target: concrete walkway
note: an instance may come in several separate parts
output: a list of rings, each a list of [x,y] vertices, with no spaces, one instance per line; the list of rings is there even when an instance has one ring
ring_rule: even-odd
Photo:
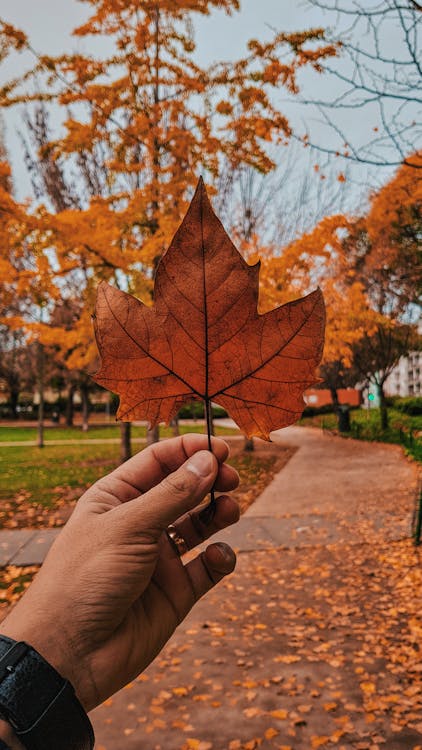
[[[385,541],[409,536],[418,483],[418,472],[415,464],[405,459],[400,447],[340,438],[316,429],[293,426],[273,433],[273,441],[281,445],[294,446],[299,448],[286,466],[281,470],[236,525],[216,536],[213,540],[224,539],[241,553],[280,547],[293,548],[321,544],[372,541],[380,534]],[[0,530],[0,565],[31,565],[41,563],[60,529],[31,530]],[[403,515],[403,507],[396,504],[396,491],[398,487],[408,495],[407,512]],[[382,497],[382,506],[377,500]]]
[[[360,543],[372,539],[380,532],[386,541],[410,535],[412,515],[418,488],[418,468],[416,464],[406,460],[399,446],[345,439],[317,429],[293,426],[272,433],[272,440],[281,446],[294,446],[299,448],[285,467],[276,476],[237,524],[219,535],[240,551],[250,551],[274,547],[294,548],[308,545],[338,543],[343,541]],[[407,512],[404,517],[402,506],[397,506],[396,497],[398,487],[408,495]],[[382,505],[377,501],[382,497]]]
[[[419,623],[421,607],[419,561],[413,563],[407,542],[388,545],[388,540],[408,537],[418,482],[417,466],[406,459],[399,447],[342,439],[312,428],[290,427],[272,436],[281,445],[296,445],[298,450],[235,526],[219,534],[239,551],[235,572],[216,587],[195,606],[149,669],[91,713],[97,741],[96,750],[291,750],[327,749],[354,750],[414,750],[422,746],[422,705],[420,685],[420,656],[409,645],[416,640],[405,623]],[[404,572],[411,582],[401,595],[402,577],[397,577],[394,554],[407,554]]]

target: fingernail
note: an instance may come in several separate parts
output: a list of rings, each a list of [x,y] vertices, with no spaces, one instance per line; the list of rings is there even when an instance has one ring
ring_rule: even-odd
[[[219,543],[215,543],[219,550],[225,562],[232,562],[234,558],[234,554],[233,551],[230,546],[224,543],[217,542]]]
[[[197,476],[203,478],[208,476],[212,472],[213,466],[213,461],[212,454],[207,451],[199,451],[192,456],[188,463],[186,468]]]

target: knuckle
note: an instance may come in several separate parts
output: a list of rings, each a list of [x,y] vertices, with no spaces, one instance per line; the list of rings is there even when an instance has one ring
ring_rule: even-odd
[[[176,472],[171,474],[164,479],[163,482],[165,489],[171,494],[179,496],[191,495],[195,488],[196,484],[193,476],[190,476],[188,472]]]

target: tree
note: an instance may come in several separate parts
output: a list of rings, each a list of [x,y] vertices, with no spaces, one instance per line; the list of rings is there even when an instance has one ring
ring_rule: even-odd
[[[286,117],[272,102],[271,91],[283,86],[295,91],[297,71],[307,65],[318,70],[319,59],[336,54],[335,46],[326,44],[321,28],[293,34],[278,33],[268,45],[252,39],[246,57],[233,63],[221,62],[204,69],[195,62],[195,46],[191,22],[195,13],[206,14],[218,7],[231,14],[239,8],[238,0],[154,0],[132,0],[119,4],[106,0],[89,0],[93,12],[87,23],[73,32],[77,37],[106,37],[111,53],[101,59],[79,54],[39,57],[32,71],[1,89],[0,100],[4,107],[29,102],[57,103],[66,113],[65,134],[57,139],[49,136],[40,108],[27,120],[38,151],[28,164],[36,165],[39,195],[48,196],[49,204],[42,212],[43,227],[60,277],[61,295],[72,294],[75,283],[84,302],[73,330],[51,327],[42,334],[45,340],[71,352],[66,362],[70,368],[88,368],[94,357],[90,317],[96,285],[103,278],[134,294],[150,294],[155,267],[184,214],[199,172],[211,183],[217,181],[224,160],[234,172],[244,164],[265,173],[275,166],[268,152],[269,144],[287,142],[291,131]],[[30,45],[23,34],[3,22],[2,35],[8,48],[23,49]],[[29,85],[36,81],[35,92]]]
[[[390,322],[390,324],[384,319],[379,324],[373,336],[366,334],[354,345],[353,360],[356,368],[364,380],[375,385],[379,396],[381,424],[381,429],[386,430],[389,424],[388,411],[384,390],[384,385],[386,380],[398,363],[401,357],[407,355],[410,350],[419,348],[420,344],[415,326]]]
[[[287,301],[307,292],[318,283],[323,290],[327,308],[326,340],[320,374],[331,392],[334,406],[338,412],[337,388],[362,379],[376,383],[380,393],[383,429],[388,420],[383,389],[386,378],[413,339],[412,315],[419,297],[421,285],[420,240],[421,233],[420,212],[422,186],[418,171],[405,163],[387,184],[372,196],[367,212],[359,216],[336,215],[324,217],[313,229],[287,245],[279,255],[272,254],[264,263],[263,284],[265,307],[274,307],[277,297]],[[408,162],[419,162],[420,154],[408,156]]]
[[[295,145],[284,152],[276,169],[268,175],[259,174],[250,167],[239,168],[235,174],[226,169],[222,176],[223,187],[216,196],[217,212],[224,217],[224,221],[235,244],[249,262],[254,263],[260,260],[262,264],[260,275],[260,311],[266,311],[311,290],[309,283],[314,254],[317,250],[317,242],[314,247],[305,246],[305,233],[312,230],[334,207],[345,203],[345,179],[338,179],[338,174],[331,175],[332,180],[326,178],[313,156],[309,158],[308,168],[298,174],[297,165],[299,146]],[[253,439],[245,439],[246,450],[253,450]]]
[[[373,195],[368,213],[352,225],[344,243],[345,252],[349,260],[350,274],[364,286],[369,305],[376,314],[374,332],[367,331],[354,348],[354,362],[363,377],[376,385],[380,397],[381,424],[382,430],[388,428],[388,413],[383,384],[402,356],[419,346],[417,334],[411,323],[419,306],[422,281],[422,271],[420,241],[422,226],[421,219],[422,187],[418,171],[410,164],[421,164],[421,154],[412,154],[384,187]]]
[[[409,307],[419,302],[422,288],[422,254],[421,247],[422,225],[422,180],[412,165],[422,165],[422,152],[410,156],[387,184],[372,195],[370,209],[364,221],[358,224],[351,236],[358,249],[356,269],[361,278],[371,281],[368,291],[377,310],[389,315],[409,313]]]
[[[27,342],[34,343],[36,354],[36,377],[39,395],[38,418],[38,446],[43,448],[45,363],[44,356],[44,345],[40,338],[39,327],[42,323],[45,310],[53,305],[59,296],[59,291],[53,280],[48,236],[41,222],[39,213],[32,215],[28,214],[26,206],[15,201],[12,194],[12,182],[10,176],[10,169],[3,151],[0,163],[0,268],[0,300],[2,313],[0,321],[11,333],[12,339],[16,332],[25,333]]]
[[[407,158],[420,145],[420,129],[417,125],[419,108],[422,100],[420,35],[422,14],[422,4],[413,0],[373,0],[364,3],[359,0],[308,0],[308,4],[323,11],[333,30],[328,36],[332,42],[341,44],[341,54],[335,65],[323,60],[321,66],[326,77],[326,89],[333,91],[326,98],[303,94],[298,100],[318,111],[326,126],[323,137],[317,136],[312,130],[305,135],[307,143],[319,151],[340,155],[346,159],[377,166],[397,166],[404,162],[417,169],[422,165]],[[362,137],[348,113],[360,110],[360,121],[368,124],[367,135]]]
[[[19,396],[23,390],[32,389],[35,381],[35,374],[33,350],[28,346],[22,330],[12,330],[3,324],[0,324],[0,349],[1,353],[0,364],[0,376],[4,381],[6,385],[11,414],[15,420],[18,416],[18,412]]]
[[[418,171],[405,164],[382,189],[372,195],[368,213],[350,222],[346,234],[343,239],[343,248],[348,275],[358,281],[364,286],[370,306],[380,315],[387,319],[405,322],[411,320],[413,312],[420,299],[420,292],[422,284],[422,271],[420,241],[422,226],[421,221],[422,187]],[[416,163],[421,161],[420,155],[414,154],[408,159]]]
[[[334,409],[339,419],[341,412],[337,389],[354,386],[359,379],[355,365],[354,356],[357,347],[364,336],[375,332],[375,316],[368,303],[364,288],[360,282],[350,282],[346,275],[341,275],[337,278],[325,279],[322,285],[327,313],[326,337],[323,357],[319,373],[325,386],[329,388]]]
[[[422,278],[421,252],[420,248],[422,187],[418,171],[407,162],[420,163],[420,154],[412,154],[388,183],[371,197],[371,202],[367,214],[349,222],[342,244],[346,278],[362,287],[367,303],[369,316],[360,336],[353,344],[353,365],[363,379],[376,384],[380,400],[381,428],[386,429],[388,425],[388,412],[384,391],[385,382],[401,357],[407,354],[412,347],[417,348],[419,343],[415,328],[412,324],[419,304]]]
[[[311,231],[288,245],[280,255],[269,260],[264,276],[268,298],[273,306],[276,294],[281,294],[287,300],[293,299],[319,285],[323,292],[326,306],[326,330],[324,351],[319,373],[323,384],[329,388],[336,413],[340,417],[338,389],[355,384],[357,379],[353,370],[353,347],[367,331],[375,331],[374,311],[370,308],[364,286],[350,275],[349,261],[344,252],[344,239],[353,224],[353,219],[340,215],[323,218]]]

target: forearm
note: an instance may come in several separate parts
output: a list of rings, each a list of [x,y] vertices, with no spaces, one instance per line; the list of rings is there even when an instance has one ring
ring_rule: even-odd
[[[0,719],[0,740],[2,740],[10,750],[25,750],[24,746],[23,746],[14,733],[12,728],[7,722]],[[2,746],[0,742],[0,749]]]

